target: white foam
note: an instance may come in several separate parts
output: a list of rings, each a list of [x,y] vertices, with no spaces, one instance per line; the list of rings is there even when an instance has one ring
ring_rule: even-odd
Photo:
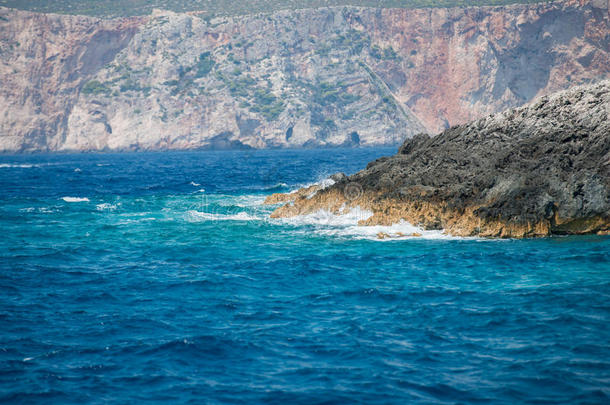
[[[73,202],[87,202],[91,201],[87,198],[85,197],[62,197],[62,201],[63,200],[66,202],[72,203]]]
[[[235,214],[219,214],[202,212],[200,211],[191,210],[187,212],[187,219],[193,221],[259,221],[263,219],[249,214],[245,212],[239,212]]]
[[[326,210],[319,210],[311,214],[297,216],[288,218],[284,218],[277,220],[281,223],[295,225],[315,225],[338,226],[344,226],[357,225],[360,220],[365,220],[371,217],[373,213],[367,210],[363,210],[359,207],[354,207],[347,212],[339,215],[334,214]]]
[[[301,189],[305,189],[314,186],[319,186],[318,191],[323,190],[335,184],[335,181],[329,178],[325,178],[316,182],[301,184],[302,185],[297,185],[295,189],[290,191],[289,194],[295,193],[299,191]],[[315,192],[310,195],[312,196],[315,195]],[[310,198],[312,197],[307,197]]]
[[[284,183],[285,182],[281,182],[274,185],[265,187],[264,186],[263,190],[273,190],[279,188],[284,188],[288,187],[288,184]]]
[[[454,237],[450,236],[439,230],[429,231],[401,220],[400,222],[389,226],[378,225],[368,226],[362,226],[354,225],[341,228],[321,229],[315,231],[319,234],[333,236],[384,241],[402,239],[454,239]]]
[[[58,210],[54,208],[48,207],[41,207],[37,208],[31,207],[27,207],[29,208],[23,208],[19,209],[19,212],[34,213],[32,212],[45,213],[53,213],[58,212]]]
[[[83,171],[79,168],[76,168],[75,167],[74,172],[80,172]]]
[[[244,195],[233,198],[235,199],[231,202],[229,202],[225,205],[234,205],[240,207],[260,207],[265,200],[266,196],[256,195]]]
[[[4,164],[0,164],[0,168],[27,168],[38,167],[38,165],[28,164],[10,164],[2,163]]]
[[[199,187],[200,185],[201,184],[191,181],[190,184],[191,185],[195,187]]]
[[[118,206],[113,204],[107,203],[101,203],[103,204],[98,204],[96,205],[96,209],[99,211],[111,211],[116,209],[117,207]]]
[[[352,208],[345,212],[345,207],[340,207],[341,214],[334,214],[325,210],[320,210],[315,213],[287,218],[272,220],[277,223],[298,226],[307,225],[315,227],[313,232],[322,235],[336,237],[343,237],[355,239],[366,239],[384,241],[402,239],[464,239],[450,236],[439,230],[430,231],[426,230],[402,220],[398,223],[389,226],[377,225],[368,226],[358,225],[359,221],[366,220],[374,214],[370,211],[364,210],[359,207]]]

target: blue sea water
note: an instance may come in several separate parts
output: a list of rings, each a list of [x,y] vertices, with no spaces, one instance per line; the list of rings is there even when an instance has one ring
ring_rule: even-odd
[[[458,239],[430,232],[422,238],[376,239],[375,232],[357,228],[352,219],[320,215],[292,220],[269,220],[270,207],[261,205],[266,195],[320,180],[337,171],[354,173],[372,159],[395,152],[389,148],[315,151],[237,151],[165,153],[0,156],[0,403],[122,403],[143,402],[252,404],[257,403],[346,403],[499,404],[530,403],[601,404],[610,402],[610,238],[598,236],[518,240]]]

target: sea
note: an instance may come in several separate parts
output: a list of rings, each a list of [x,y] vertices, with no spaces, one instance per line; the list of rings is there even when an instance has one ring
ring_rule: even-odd
[[[288,219],[270,219],[274,206],[263,205],[266,196],[321,182],[334,172],[354,173],[376,158],[395,153],[395,148],[318,150],[217,151],[138,153],[0,155],[0,403],[39,403],[346,404],[610,404],[610,236],[555,237],[523,240],[450,237],[439,231],[423,231],[407,222],[388,227],[360,227],[356,222],[370,214],[356,209],[338,216],[324,212]],[[402,237],[415,232],[422,236]]]

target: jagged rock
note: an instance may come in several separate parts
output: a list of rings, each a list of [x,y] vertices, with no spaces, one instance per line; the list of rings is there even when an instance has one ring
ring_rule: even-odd
[[[343,7],[288,11],[248,16],[208,18],[203,14],[155,10],[151,16],[109,20],[77,16],[49,15],[0,8],[0,151],[139,150],[245,147],[304,147],[394,145],[420,132],[435,133],[454,125],[530,101],[534,97],[578,84],[609,77],[610,60],[607,34],[610,30],[607,2],[569,1],[495,7],[410,9],[383,9]]]
[[[336,183],[340,183],[348,180],[347,174],[346,176],[345,173],[339,172],[341,173],[336,173],[328,177]]]
[[[290,207],[280,207],[271,215],[275,217],[298,215],[324,209],[337,213],[346,206],[360,206],[373,212],[373,216],[363,221],[364,225],[382,224],[387,225],[404,220],[428,229],[444,229],[451,234],[465,236],[523,237],[559,234],[607,233],[610,229],[610,80],[595,85],[581,86],[536,100],[532,104],[486,117],[467,124],[453,127],[435,137],[419,136],[405,141],[396,155],[372,162],[366,169],[349,177],[349,181],[360,184],[363,191],[362,197],[354,201],[344,196],[341,187],[336,185],[320,191],[310,199],[296,199]]]

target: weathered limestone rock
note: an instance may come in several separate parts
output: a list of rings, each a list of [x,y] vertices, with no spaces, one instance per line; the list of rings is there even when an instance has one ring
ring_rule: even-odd
[[[435,133],[454,125],[528,102],[536,97],[579,84],[610,77],[609,22],[607,2],[571,1],[497,7],[413,9],[326,8],[211,19],[196,13],[183,14],[157,10],[147,17],[106,20],[77,16],[37,14],[0,7],[0,151],[158,150],[162,149],[302,147],[394,145],[420,132]]]
[[[352,200],[345,192],[345,183],[333,185],[306,198],[297,192],[298,197],[273,212],[272,217],[286,217],[311,213],[323,209],[338,214],[347,207],[360,207],[374,213],[360,225],[389,225],[404,220],[427,229],[442,229],[455,236],[530,237],[564,234],[610,233],[610,80],[595,85],[581,86],[538,99],[529,105],[500,113],[449,129],[435,137],[420,135],[404,142],[395,156],[381,158],[369,164],[366,169],[349,177],[350,184],[358,184],[362,189],[362,195]]]

